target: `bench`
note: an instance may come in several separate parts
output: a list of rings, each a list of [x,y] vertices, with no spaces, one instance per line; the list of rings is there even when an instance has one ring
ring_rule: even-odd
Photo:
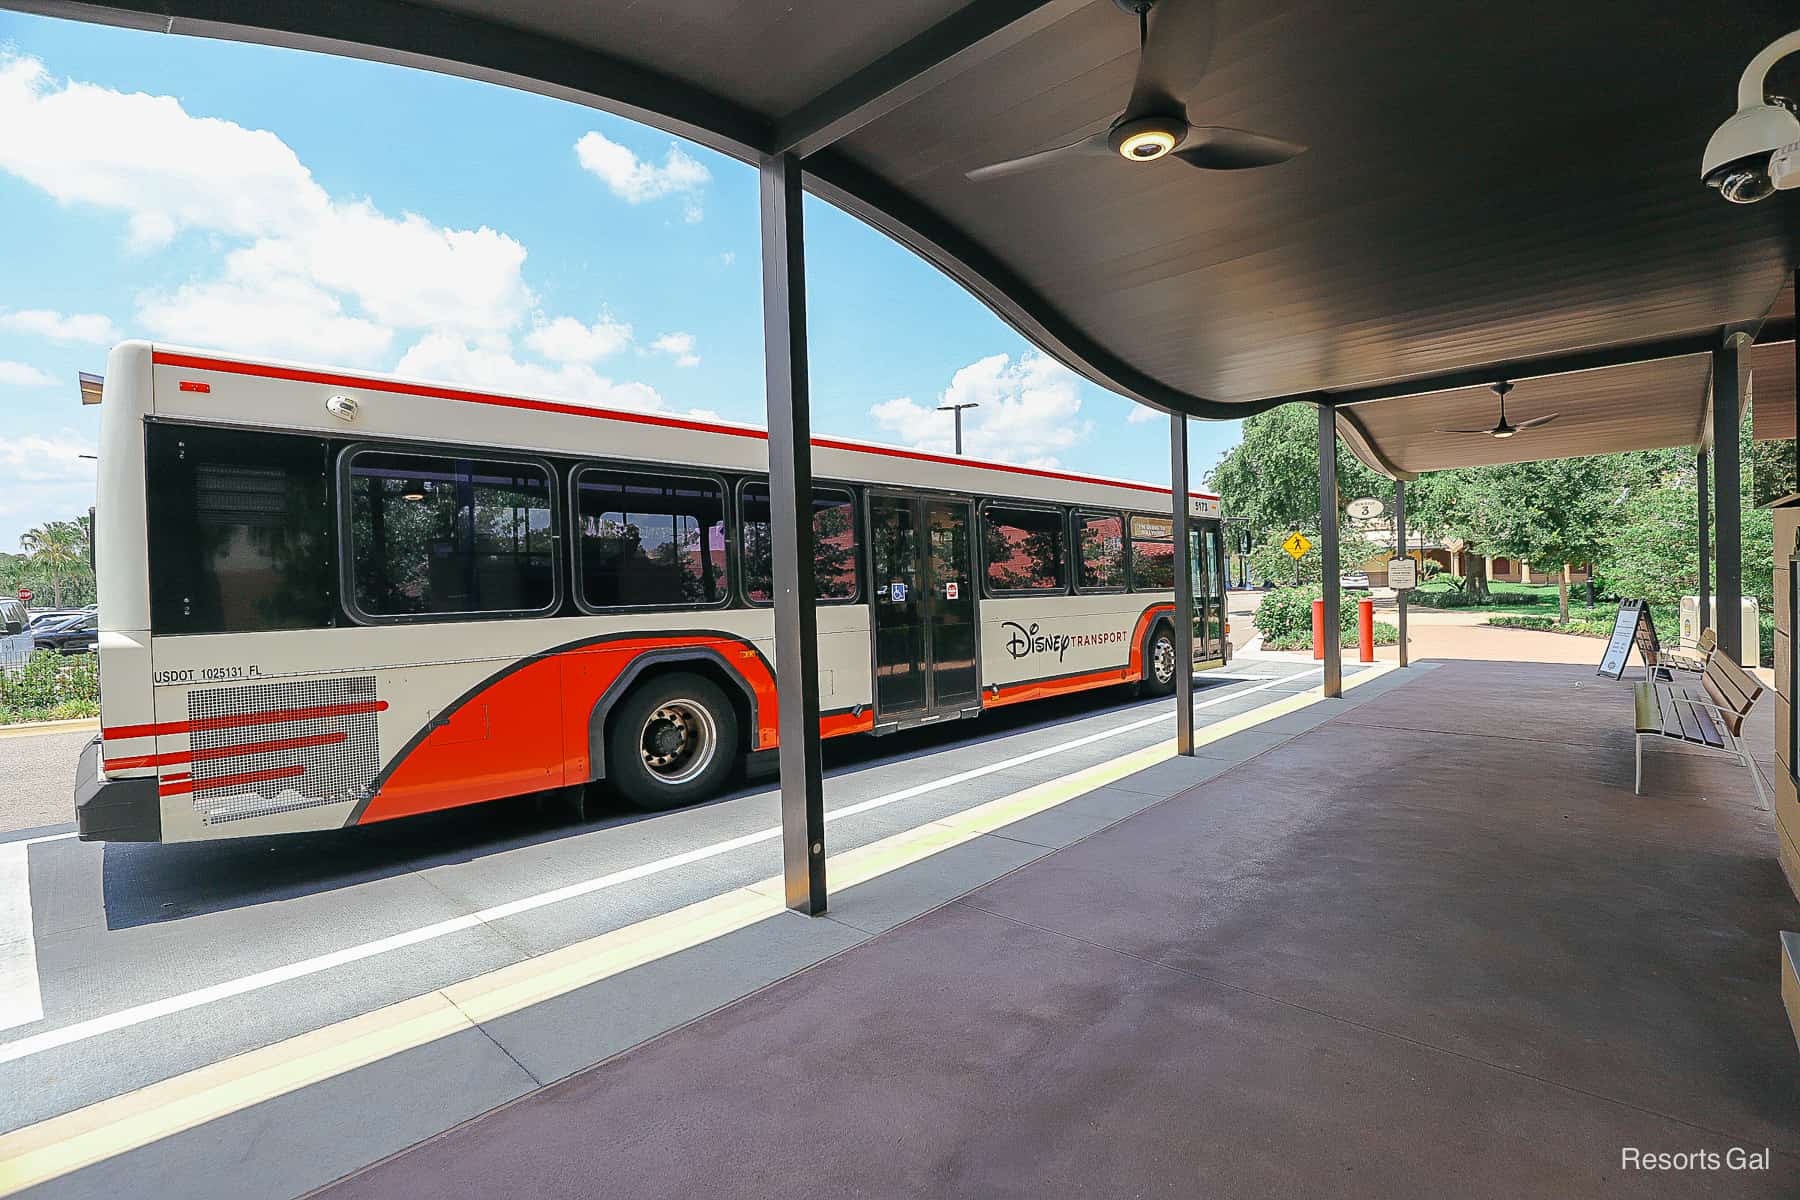
[[[1770,803],[1761,772],[1741,737],[1743,721],[1764,689],[1760,683],[1727,655],[1716,653],[1709,655],[1699,675],[1703,694],[1692,694],[1681,684],[1653,677],[1634,685],[1636,716],[1636,777],[1633,791],[1641,796],[1643,748],[1647,738],[1666,738],[1726,753],[1750,770],[1759,799],[1766,809]]]
[[[1702,631],[1692,649],[1682,648],[1660,651],[1658,658],[1658,666],[1697,673],[1702,672],[1716,649],[1717,639],[1715,631],[1709,627]]]

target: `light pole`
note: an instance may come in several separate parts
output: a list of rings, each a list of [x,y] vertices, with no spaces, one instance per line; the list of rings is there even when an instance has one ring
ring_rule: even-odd
[[[955,425],[955,453],[959,456],[963,455],[962,425],[962,410],[975,408],[980,406],[978,402],[967,402],[965,403],[939,406],[938,411],[948,411],[953,412]]]

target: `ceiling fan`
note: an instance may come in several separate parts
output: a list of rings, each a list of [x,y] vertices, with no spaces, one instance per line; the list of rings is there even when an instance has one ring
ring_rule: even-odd
[[[1441,434],[1485,435],[1500,439],[1509,438],[1520,432],[1542,426],[1556,419],[1559,414],[1554,413],[1530,419],[1514,425],[1508,423],[1505,414],[1505,397],[1515,386],[1502,380],[1490,387],[1498,395],[1500,406],[1499,422],[1494,427],[1487,429],[1441,429],[1436,431]]]
[[[1140,60],[1127,108],[1106,131],[1035,153],[983,166],[966,173],[971,181],[984,181],[1034,169],[1065,157],[1117,155],[1132,163],[1144,163],[1168,156],[1205,170],[1234,170],[1279,164],[1305,151],[1304,146],[1270,136],[1227,127],[1189,125],[1185,102],[1175,96],[1175,88],[1203,75],[1211,49],[1214,0],[1114,0],[1118,7],[1139,19]]]

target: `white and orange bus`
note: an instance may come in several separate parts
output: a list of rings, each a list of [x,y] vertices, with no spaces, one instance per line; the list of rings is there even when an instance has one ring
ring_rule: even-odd
[[[338,828],[512,796],[605,783],[639,808],[670,808],[712,794],[777,739],[766,434],[751,427],[535,399],[129,342],[111,352],[103,388],[97,521],[102,732],[84,754],[75,790],[78,832],[84,840],[188,840]],[[1172,500],[1166,488],[825,438],[814,441],[817,613],[823,734],[884,733],[1043,697],[1130,683],[1163,694],[1174,687]],[[1193,495],[1197,667],[1228,660],[1217,498]]]

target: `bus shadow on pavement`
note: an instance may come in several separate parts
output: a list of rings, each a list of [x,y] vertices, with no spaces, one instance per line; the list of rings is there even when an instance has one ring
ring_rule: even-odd
[[[428,868],[450,865],[654,819],[663,814],[638,812],[608,792],[597,818],[579,822],[554,793],[492,801],[344,830],[187,843],[106,843],[102,852],[102,896],[107,929],[124,929],[320,894]],[[1067,721],[1138,709],[1149,715],[1161,704],[1123,688],[1089,692],[993,711],[976,722],[952,722],[876,738],[840,738],[824,743],[826,777],[906,761]],[[774,787],[773,774],[765,774],[684,812],[726,804]],[[1240,680],[1215,677],[1196,677],[1196,696]]]

